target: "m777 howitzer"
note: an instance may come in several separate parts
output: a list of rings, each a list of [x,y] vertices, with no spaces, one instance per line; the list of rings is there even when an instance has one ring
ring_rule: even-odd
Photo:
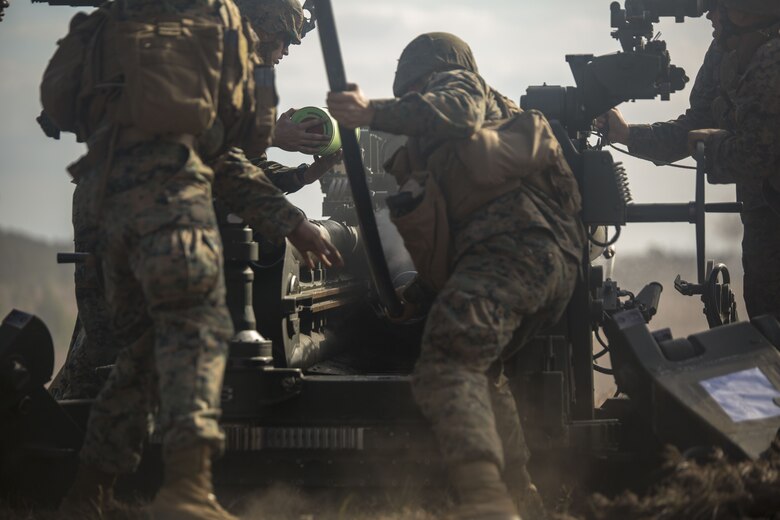
[[[436,484],[441,468],[434,439],[412,398],[408,377],[418,352],[422,320],[397,325],[375,310],[381,302],[371,282],[344,175],[329,172],[324,181],[326,221],[321,223],[348,261],[345,269],[307,269],[289,244],[267,244],[239,222],[223,219],[229,306],[237,333],[231,345],[223,392],[223,424],[227,437],[227,453],[215,468],[216,485],[250,487],[282,479],[299,485],[332,486]],[[659,462],[662,444],[672,442],[682,449],[718,444],[734,458],[754,458],[768,446],[780,423],[780,408],[774,414],[772,393],[780,396],[780,326],[772,317],[734,323],[730,312],[717,312],[723,324],[685,338],[674,338],[668,329],[651,333],[647,326],[659,306],[662,287],[653,281],[635,295],[619,286],[583,255],[583,274],[563,319],[503,363],[517,400],[532,453],[531,472],[543,489],[559,490],[562,475],[585,490],[611,491],[635,483]],[[583,195],[583,221],[592,228],[650,221],[687,221],[703,231],[704,197],[683,205],[631,205],[625,174],[607,151],[591,148],[585,139],[592,117],[627,99],[661,97],[682,87],[683,71],[672,68],[668,54],[658,42],[648,48],[648,22],[662,16],[701,15],[698,2],[642,2],[628,1],[624,13],[612,6],[612,18],[621,40],[632,44],[620,57],[592,57],[568,60],[579,65],[576,88],[532,87],[522,101],[523,107],[542,109],[554,123]],[[0,326],[0,487],[6,493],[56,501],[69,484],[90,400],[56,402],[41,388],[52,372],[50,340],[36,318],[15,312]],[[383,156],[392,153],[400,140],[363,130],[359,141],[366,160],[365,175],[375,208],[392,182],[381,167]],[[157,440],[153,435],[139,475],[125,481],[123,486],[148,491],[160,480],[155,464]],[[599,405],[594,400],[594,370],[612,372],[623,395]],[[739,396],[727,390],[736,381],[754,389],[762,405],[758,411],[740,415]],[[613,363],[610,371],[594,365],[593,337],[602,338]],[[642,66],[642,76],[619,83],[621,71]],[[402,262],[389,270],[397,282],[407,271]],[[612,242],[592,232],[598,251]],[[728,287],[715,281],[715,290],[728,297]],[[57,478],[40,478],[58,470]]]

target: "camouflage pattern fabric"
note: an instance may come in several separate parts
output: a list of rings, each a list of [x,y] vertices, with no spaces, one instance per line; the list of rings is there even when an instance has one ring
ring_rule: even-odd
[[[762,190],[763,180],[780,178],[780,100],[777,94],[780,84],[780,38],[776,38],[780,26],[776,25],[771,28],[745,34],[739,39],[730,39],[731,48],[723,51],[714,44],[708,52],[691,95],[691,109],[674,122],[631,126],[631,151],[656,160],[677,160],[686,155],[687,131],[701,128],[720,128],[728,131],[725,135],[713,137],[707,144],[709,183],[736,183],[737,197],[743,204],[742,220],[745,229],[742,247],[744,272],[744,298],[750,318],[765,313],[780,314],[780,220],[768,210]]]
[[[95,397],[101,389],[102,381],[95,372],[96,367],[113,364],[116,360],[120,345],[113,333],[107,303],[97,276],[97,268],[78,263],[76,274],[78,300],[83,330],[73,341],[65,364],[51,390],[56,398],[63,399]],[[247,161],[239,149],[231,149],[215,162],[216,171],[213,189],[229,208],[241,215],[255,228],[262,229],[268,237],[279,238],[288,234],[303,217],[301,213],[285,199],[279,190],[273,186],[260,170]],[[94,194],[88,191],[95,188],[94,183],[85,182],[74,191],[74,226],[77,236],[88,236],[89,240],[77,240],[77,250],[88,250],[94,252],[98,231],[94,224]],[[88,281],[80,281],[85,275],[90,277]],[[121,181],[132,186],[127,179]]]
[[[780,216],[767,207],[763,207],[748,211],[744,211],[741,216],[744,227],[742,246],[743,253],[742,260],[744,273],[743,288],[747,313],[751,318],[765,314],[772,314],[780,320],[780,260]]]
[[[743,203],[745,211],[765,206],[761,186],[764,179],[780,176],[780,97],[777,93],[780,85],[780,23],[771,28],[743,35],[723,57],[721,67],[721,82],[720,97],[712,104],[717,127],[729,131],[727,135],[715,137],[707,145],[712,167],[709,174],[710,182],[725,183],[736,183],[739,198]]]
[[[115,363],[120,346],[113,334],[108,308],[98,276],[98,270],[94,265],[76,264],[75,285],[82,331],[72,339],[66,361],[49,389],[56,399],[95,398],[103,384],[94,369]],[[213,189],[217,197],[234,212],[242,216],[255,229],[262,229],[265,236],[275,240],[285,236],[303,219],[302,213],[284,198],[280,190],[272,184],[263,172],[248,161],[240,150],[233,148],[214,161],[216,171]],[[94,190],[93,183],[78,184],[74,192],[73,214],[76,251],[95,252],[98,230],[93,213],[95,194],[88,192],[87,184]],[[295,170],[279,166],[273,179],[281,182],[287,188],[295,185],[289,178],[294,176]]]
[[[506,460],[523,465],[528,456],[514,401],[503,379],[491,380],[487,374],[491,366],[503,356],[509,355],[542,327],[552,324],[560,318],[571,296],[577,275],[578,265],[562,253],[552,236],[544,230],[527,230],[523,232],[495,235],[473,246],[461,256],[445,286],[436,298],[427,320],[421,347],[421,354],[414,371],[412,383],[415,399],[430,422],[439,441],[445,463],[451,465],[488,459],[503,467]]]
[[[528,453],[514,400],[499,370],[490,370],[502,357],[509,356],[543,326],[554,323],[561,316],[573,292],[583,247],[581,225],[575,215],[559,215],[543,194],[532,194],[528,189],[516,189],[496,197],[460,221],[450,222],[455,248],[450,275],[430,310],[422,340],[421,353],[413,374],[412,387],[417,402],[435,432],[447,466],[483,460],[493,461],[503,468],[507,460],[520,467],[527,461]],[[458,171],[452,171],[453,162],[434,153],[441,146],[476,133],[485,121],[503,119],[519,111],[515,104],[490,87],[477,72],[474,64],[430,74],[419,92],[410,92],[397,99],[371,101],[374,111],[371,129],[410,136],[409,145],[418,150],[427,170],[440,179],[446,169],[449,181],[456,182]],[[439,184],[446,200],[447,185]],[[453,44],[469,56],[468,48]]]
[[[258,32],[262,32],[266,37],[281,34],[286,35],[292,44],[301,44],[302,30],[304,19],[304,14],[300,2],[296,0],[237,0],[236,4],[239,8],[243,16],[247,17],[252,25]]]
[[[762,188],[764,180],[780,181],[780,96],[780,23],[770,28],[743,35],[724,56],[721,71],[721,97],[716,100],[713,108],[720,127],[729,131],[726,135],[713,137],[707,144],[711,164],[709,178],[711,182],[736,182],[738,198],[743,202],[742,222],[745,228],[743,240],[744,293],[747,310],[750,317],[768,313],[780,318],[780,218],[767,207]]]
[[[372,129],[410,136],[424,157],[433,155],[437,148],[451,140],[469,137],[481,128],[485,121],[503,119],[521,110],[513,102],[490,87],[478,74],[463,69],[436,73],[430,76],[421,93],[411,92],[398,99],[371,100],[375,113],[370,125]],[[492,211],[493,215],[485,217],[491,224],[473,226],[474,216],[461,221],[452,218],[450,213],[450,224],[454,231],[455,257],[475,243],[494,233],[540,228],[549,230],[563,250],[578,260],[581,256],[584,237],[580,221],[572,215],[561,216],[543,194],[531,192],[530,188],[517,190],[502,197],[502,203],[512,211]],[[425,165],[440,180],[442,171],[453,176],[453,163],[444,156],[442,163],[429,159]],[[437,181],[446,197],[447,187],[443,182]],[[491,213],[485,206],[481,211]]]
[[[530,458],[530,453],[520,421],[515,399],[509,384],[509,379],[500,371],[497,378],[491,374],[492,370],[488,370],[487,382],[490,394],[490,404],[495,422],[496,430],[501,443],[501,452],[503,456],[503,465],[506,483],[511,486],[510,479],[506,478],[506,475],[516,472],[524,471]],[[460,454],[449,464],[455,464],[454,460],[466,460],[461,457],[467,450],[454,450],[451,445],[448,451]],[[492,369],[503,370],[503,362],[494,363]],[[490,458],[499,453],[495,445]],[[472,458],[468,454],[466,458]]]
[[[647,125],[630,125],[629,152],[658,162],[674,162],[690,156],[687,146],[687,135],[691,130],[717,127],[712,112],[712,104],[719,94],[721,61],[723,52],[714,40],[706,53],[703,63],[697,75],[690,94],[690,106],[686,112],[675,120]]]
[[[749,13],[761,15],[780,17],[780,5],[774,0],[720,0],[724,7],[736,9]]]
[[[218,200],[232,212],[242,217],[247,224],[270,240],[279,240],[291,233],[304,218],[303,213],[286,199],[280,189],[274,185],[260,168],[252,164],[239,148],[231,148],[211,163],[215,172],[214,193]]]
[[[287,168],[271,161],[259,163],[271,170],[273,176],[270,180],[261,169],[248,161],[241,150],[232,148],[210,163],[215,169],[213,190],[216,197],[231,211],[242,216],[247,223],[270,240],[278,240],[290,233],[304,218],[302,212],[288,201],[279,188],[294,191],[300,188],[296,176],[297,169]],[[79,315],[83,330],[72,340],[65,363],[49,389],[56,399],[95,398],[103,382],[94,369],[115,363],[120,346],[111,329],[109,313],[96,267],[92,265],[76,264],[76,292]],[[94,210],[95,193],[89,193],[88,189],[95,189],[94,185],[79,184],[74,192],[73,211],[77,251],[95,252],[98,231]]]
[[[260,168],[276,187],[287,194],[294,193],[300,190],[305,184],[303,178],[304,174],[308,168],[308,164],[304,163],[296,167],[289,167],[268,159],[266,153],[257,159],[251,159],[252,164]]]
[[[472,52],[467,43],[453,34],[445,33],[428,33],[419,36],[407,45],[399,58],[393,86],[393,94],[397,97],[402,97],[413,84],[434,72],[462,69],[477,74],[478,68]]]
[[[140,459],[140,446],[147,433],[155,403],[159,402],[158,420],[164,434],[164,451],[169,452],[205,442],[220,450],[224,440],[217,423],[219,400],[228,342],[232,334],[232,324],[224,302],[225,295],[220,238],[212,204],[212,171],[201,162],[195,153],[178,143],[149,142],[116,151],[106,184],[99,254],[102,261],[106,299],[111,310],[113,332],[122,346],[115,367],[93,406],[81,455],[82,460],[105,471],[122,473],[134,470]],[[99,186],[99,175],[97,170],[82,181],[91,186]]]
[[[79,187],[96,210],[88,218],[99,230],[97,245],[113,335],[121,349],[111,374],[93,406],[81,452],[81,461],[109,473],[133,472],[140,459],[141,444],[149,429],[151,415],[156,412],[166,454],[206,443],[219,453],[224,439],[217,422],[220,393],[229,339],[234,331],[225,303],[222,249],[213,206],[212,184],[235,202],[236,209],[274,238],[287,235],[303,217],[256,167],[231,170],[228,163],[216,183],[213,172],[186,143],[194,143],[194,136],[175,136],[169,141],[116,126],[110,100],[97,96],[88,109],[98,131],[88,136],[89,152],[80,162]],[[124,14],[147,20],[158,14],[215,15],[219,5],[235,12],[231,1],[199,0],[129,0]],[[231,121],[243,118],[230,103],[220,103],[220,121]],[[227,91],[248,86],[223,76],[220,88]],[[263,130],[262,121],[256,119],[254,130]],[[235,152],[236,161],[246,161],[241,152]],[[77,212],[90,206],[77,203]],[[276,121],[271,110],[267,120]],[[233,135],[230,123],[226,135]],[[96,350],[103,346],[91,343]]]
[[[121,347],[112,333],[109,309],[104,297],[102,283],[97,265],[93,262],[75,264],[74,278],[76,299],[81,327],[79,333],[71,340],[66,361],[49,388],[50,393],[57,399],[73,399],[94,398],[102,386],[103,382],[96,372],[97,367],[113,364]],[[72,207],[75,251],[95,254],[99,232],[94,215],[94,205],[89,183],[78,183],[75,188]]]
[[[419,92],[410,92],[399,98],[379,100],[371,100],[371,106],[375,109],[370,128],[394,134],[420,138],[420,152],[425,155],[437,146],[448,140],[468,137],[478,130],[485,120],[503,119],[520,110],[515,103],[490,87],[483,78],[474,72],[463,70],[454,70],[432,74]]]

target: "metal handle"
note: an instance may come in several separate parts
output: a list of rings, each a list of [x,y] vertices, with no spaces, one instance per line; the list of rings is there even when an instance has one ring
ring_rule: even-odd
[[[372,280],[385,311],[392,316],[400,315],[402,307],[395,291],[383,251],[361,155],[355,131],[339,124],[345,167],[357,213],[359,227],[364,244]],[[330,0],[314,0],[319,26],[319,34],[328,78],[331,91],[342,92],[347,89],[347,82]]]

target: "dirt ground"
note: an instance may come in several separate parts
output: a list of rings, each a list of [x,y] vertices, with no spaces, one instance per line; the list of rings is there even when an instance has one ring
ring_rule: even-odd
[[[578,503],[567,501],[566,490],[560,490],[559,496],[546,496],[551,520],[742,520],[751,519],[780,520],[780,436],[778,438],[762,460],[730,463],[719,450],[699,454],[694,458],[684,456],[672,448],[668,448],[663,472],[654,486],[642,496],[629,492],[611,498],[595,494]],[[224,504],[244,520],[429,520],[444,519],[453,502],[444,491],[424,491],[417,489],[397,489],[385,491],[348,490],[324,492],[303,491],[287,486],[278,485],[257,493],[224,500]],[[54,511],[0,508],[0,518],[11,520],[65,520]],[[120,510],[106,518],[120,520],[138,520],[146,518],[142,505]]]

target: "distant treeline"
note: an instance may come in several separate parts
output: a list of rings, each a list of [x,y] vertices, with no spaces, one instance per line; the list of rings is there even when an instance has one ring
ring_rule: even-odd
[[[57,265],[55,254],[74,250],[71,242],[53,243],[28,237],[19,233],[0,230],[0,250],[3,254],[3,258],[0,262],[0,312],[3,318],[14,308],[37,315],[45,322],[52,336],[57,354],[57,366],[62,362],[70,340],[77,313],[73,285],[73,265]]]

